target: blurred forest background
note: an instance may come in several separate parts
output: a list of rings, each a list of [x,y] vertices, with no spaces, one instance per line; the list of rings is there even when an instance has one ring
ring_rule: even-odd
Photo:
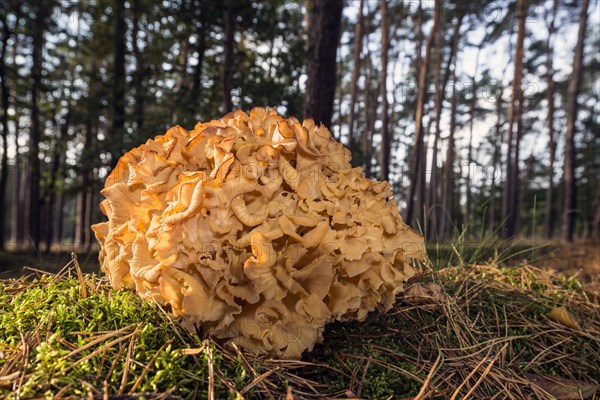
[[[44,252],[58,245],[88,248],[94,244],[89,225],[101,220],[99,191],[112,166],[123,153],[176,124],[191,130],[197,121],[217,118],[234,109],[270,105],[286,116],[312,117],[330,127],[336,138],[351,149],[355,166],[362,166],[370,177],[391,181],[404,217],[409,223],[424,230],[430,242],[447,242],[464,230],[474,237],[484,232],[503,238],[561,238],[565,240],[600,236],[600,18],[597,0],[402,1],[398,0],[259,0],[80,0],[3,0],[0,7],[1,158],[0,193],[0,247],[10,250],[34,248]]]

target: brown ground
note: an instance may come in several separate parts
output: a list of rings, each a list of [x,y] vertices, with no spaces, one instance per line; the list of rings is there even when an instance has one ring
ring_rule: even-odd
[[[529,263],[546,270],[559,272],[568,277],[574,277],[581,282],[585,290],[589,292],[596,293],[600,296],[600,242],[582,241],[571,244],[563,243],[553,243],[549,245],[554,247],[549,253]]]
[[[562,242],[554,241],[550,242],[521,243],[513,250],[521,253],[507,261],[512,264],[526,262],[537,267],[562,273],[569,277],[575,277],[584,284],[597,286],[600,293],[600,242],[583,241],[567,244]],[[0,252],[0,279],[20,276],[31,272],[30,268],[56,273],[71,260],[70,251],[62,250],[38,254],[23,252]],[[77,252],[78,260],[84,272],[99,272],[97,249],[90,252]],[[478,263],[485,263],[490,254],[480,256],[484,259],[474,260]],[[434,263],[438,261],[432,255],[433,251],[429,249],[430,256]],[[531,251],[523,250],[531,247]],[[447,259],[445,255],[439,259]]]

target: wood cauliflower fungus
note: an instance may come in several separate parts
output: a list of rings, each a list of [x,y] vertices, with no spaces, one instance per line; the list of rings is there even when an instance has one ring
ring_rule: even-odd
[[[423,238],[402,222],[389,183],[368,180],[359,168],[351,168],[349,151],[333,139],[326,126],[317,127],[310,118],[301,124],[294,118],[284,119],[272,109],[254,108],[249,115],[239,110],[209,123],[198,123],[191,132],[177,126],[123,155],[106,181],[101,208],[109,221],[92,226],[101,246],[100,257],[101,266],[115,288],[134,288],[140,296],[168,305],[186,329],[231,340],[251,351],[282,357],[296,357],[322,339],[323,325],[333,320],[362,319],[379,305],[388,310],[408,278],[415,273],[408,261],[423,258]]]

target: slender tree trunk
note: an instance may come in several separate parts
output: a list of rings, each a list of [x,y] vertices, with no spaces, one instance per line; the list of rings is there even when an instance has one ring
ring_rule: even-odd
[[[518,202],[518,209],[523,210],[525,206],[525,198],[527,197],[527,193],[529,189],[529,180],[526,178],[532,176],[533,172],[534,165],[535,159],[532,151],[525,161],[524,179],[520,179],[520,184]],[[528,237],[534,237],[535,231],[535,226],[528,227],[530,226],[527,222],[525,235]],[[516,224],[517,231],[521,231],[520,221],[517,221],[517,226]]]
[[[112,124],[109,137],[112,157],[111,162],[111,169],[115,166],[122,152],[122,144],[125,134],[125,92],[126,78],[125,63],[126,41],[125,4],[125,0],[114,0],[115,24],[114,39],[113,43],[114,47],[113,62],[113,85]]]
[[[310,16],[310,29],[308,33],[309,38],[307,79],[304,106],[304,118],[313,118],[317,125],[321,123],[330,128],[331,123],[336,85],[336,66],[337,50],[339,42],[343,4],[343,0],[311,0],[309,8]]]
[[[56,215],[55,221],[52,227],[55,241],[59,246],[62,242],[63,234],[63,225],[64,217],[63,219],[64,202],[65,198],[64,191],[60,190],[57,194],[56,207],[55,205],[54,215]],[[60,179],[64,182],[67,177],[66,170],[63,166],[61,173]]]
[[[595,209],[594,219],[592,225],[592,238],[596,240],[600,240],[600,183],[597,179],[596,184],[596,197],[594,209]]]
[[[459,16],[454,28],[451,53],[449,59],[447,71],[450,75],[452,83],[452,92],[450,118],[450,127],[446,157],[446,167],[445,178],[442,190],[443,195],[442,204],[443,213],[440,217],[441,224],[439,232],[441,241],[449,238],[449,233],[448,229],[452,224],[453,209],[454,181],[455,147],[456,118],[457,110],[456,85],[456,56],[458,49],[460,38],[460,29],[464,15],[462,12]],[[448,75],[446,75],[443,89],[445,98],[445,91],[448,81]],[[439,121],[436,122],[439,129]]]
[[[428,159],[428,153],[429,145],[428,145],[433,119],[430,119],[426,129],[424,129],[423,137],[423,144],[420,157],[421,159],[421,164],[419,168],[418,178],[418,189],[416,195],[416,203],[417,207],[416,214],[416,226],[420,228],[424,234],[426,231],[426,208],[427,190],[426,183]]]
[[[222,76],[221,83],[223,102],[223,109],[224,113],[230,113],[233,109],[231,94],[231,84],[233,72],[233,57],[235,21],[234,17],[233,0],[223,0],[224,41],[224,54]]]
[[[411,181],[407,203],[406,217],[405,219],[408,224],[412,223],[414,208],[414,200],[420,180],[422,180],[426,166],[423,159],[424,152],[423,139],[424,135],[423,124],[423,115],[427,89],[427,80],[430,58],[431,48],[434,36],[440,24],[441,8],[441,0],[436,0],[433,26],[426,43],[425,57],[419,70],[418,91],[415,115],[415,140],[411,165],[412,170],[411,177]],[[417,207],[423,209],[423,204],[418,204]],[[421,53],[418,48],[417,54]]]
[[[502,143],[502,94],[499,89],[496,98],[496,116],[497,118],[495,128],[495,135],[493,139],[494,149],[492,159],[492,169],[490,191],[489,218],[489,231],[494,231],[496,227],[496,180],[497,170],[500,159],[500,143]]]
[[[381,171],[380,180],[389,181],[390,165],[391,143],[389,128],[388,99],[387,86],[388,53],[389,47],[389,28],[387,4],[387,0],[380,0],[381,26],[381,64],[380,79],[382,118],[382,134],[381,157]]]
[[[0,214],[0,250],[5,250],[5,245],[6,209],[6,194],[8,178],[8,126],[10,102],[10,95],[7,80],[7,75],[6,60],[8,41],[12,33],[9,28],[6,13],[0,13],[2,28],[2,49],[0,55],[0,85],[1,97],[2,119],[1,123],[2,131],[2,156],[0,178],[0,210],[4,210]],[[16,203],[13,207],[17,207]]]
[[[32,78],[32,84],[31,99],[32,103],[31,112],[31,131],[29,141],[29,151],[28,158],[30,171],[29,172],[29,234],[35,249],[39,248],[41,238],[40,225],[40,170],[39,145],[42,132],[39,102],[41,90],[42,70],[42,50],[44,46],[45,10],[41,4],[37,6],[33,28],[32,53],[33,59],[31,76]]]
[[[64,122],[58,131],[58,136],[56,140],[54,151],[50,178],[50,182],[48,188],[49,197],[48,212],[48,217],[49,225],[47,229],[46,246],[46,252],[50,252],[51,247],[56,237],[54,235],[55,231],[53,228],[56,222],[53,217],[56,210],[57,188],[57,180],[59,177],[59,172],[61,169],[61,160],[65,151],[64,141],[67,136],[70,125],[71,117],[72,102],[73,82],[71,82],[68,101],[67,105],[67,109]],[[62,209],[59,209],[58,220],[62,220]],[[73,76],[73,71],[71,71],[71,76]],[[60,241],[60,237],[58,237],[59,243]]]
[[[476,85],[476,77],[474,73],[471,83],[471,94],[469,110],[469,136],[467,148],[467,163],[466,192],[466,202],[465,213],[463,221],[463,227],[467,227],[472,213],[472,175],[471,173],[473,160],[472,151],[473,132],[475,117],[477,96],[476,93],[477,90]]]
[[[436,237],[437,223],[437,192],[438,188],[437,177],[437,169],[438,143],[440,136],[440,124],[443,98],[441,86],[442,58],[442,30],[441,23],[436,26],[434,34],[434,58],[433,62],[434,70],[434,111],[435,115],[434,120],[434,136],[432,148],[432,159],[429,177],[428,195],[426,200],[427,204],[426,208],[428,221],[426,234],[428,239],[432,239]],[[441,7],[436,7],[434,13],[441,13]],[[435,15],[434,18],[441,20],[441,15]]]
[[[344,89],[341,85],[335,89],[338,96],[337,101],[334,100],[334,111],[331,117],[336,116],[336,120],[331,122],[331,131],[333,135],[336,140],[341,140],[341,127],[343,119],[342,105],[344,96]],[[344,73],[344,60],[340,60],[337,64],[336,69],[336,81],[340,81]]]
[[[201,2],[198,8],[196,35],[197,34],[196,50],[197,56],[197,63],[194,68],[192,79],[192,85],[191,98],[189,102],[191,114],[196,116],[202,103],[201,97],[202,81],[202,72],[206,47],[206,36],[208,28],[208,21],[206,17],[206,10],[203,6],[205,2]]]
[[[81,167],[79,177],[80,189],[76,196],[75,206],[76,210],[73,239],[75,246],[85,247],[89,239],[89,235],[88,231],[90,227],[86,222],[86,217],[89,212],[88,206],[92,182],[93,161],[94,153],[94,127],[95,115],[93,111],[97,106],[96,100],[97,92],[95,82],[97,82],[97,78],[98,60],[92,60],[89,67],[90,91],[87,98],[87,112],[85,116],[84,129],[84,145],[81,157]]]
[[[422,63],[423,34],[422,27],[423,21],[422,4],[421,0],[419,0],[417,11],[417,16],[418,16],[417,20],[416,44],[416,65],[415,78],[417,81],[419,80]]]
[[[51,225],[54,221],[53,220],[56,195],[56,183],[58,176],[58,170],[60,153],[59,149],[61,145],[60,132],[58,125],[57,110],[56,104],[52,106],[52,129],[57,134],[52,151],[52,162],[50,168],[50,179],[45,188],[45,192],[41,197],[44,203],[47,203],[47,210],[42,215],[42,224],[45,228],[44,232],[46,245],[45,252],[46,254],[50,253],[53,237],[53,230]],[[60,98],[62,101],[62,92]]]
[[[189,40],[186,35],[180,42],[180,47],[178,63],[178,75],[177,77],[174,91],[176,96],[176,105],[175,109],[172,114],[172,125],[178,124],[179,117],[178,110],[181,110],[184,106],[185,101],[186,97],[181,94],[182,90],[186,85],[187,70],[189,47]]]
[[[576,166],[575,159],[576,148],[575,147],[575,136],[578,107],[578,103],[577,98],[579,94],[581,81],[583,72],[583,54],[586,32],[588,14],[589,0],[583,0],[580,12],[578,38],[574,53],[572,72],[568,87],[566,112],[567,116],[563,180],[564,192],[564,201],[561,232],[562,239],[570,242],[573,241],[573,237],[575,222],[575,214],[577,210],[575,171]]]
[[[556,147],[554,128],[554,115],[555,111],[554,96],[555,89],[554,85],[553,54],[552,39],[555,29],[555,21],[558,5],[558,0],[554,0],[553,4],[551,20],[548,29],[546,64],[546,79],[547,83],[546,98],[548,105],[548,110],[547,121],[549,132],[549,159],[548,186],[546,192],[545,217],[544,228],[544,237],[548,239],[552,236],[554,221],[553,209],[554,185],[554,167]]]
[[[15,121],[15,133],[14,137],[15,155],[15,184],[13,196],[13,201],[15,205],[15,211],[13,217],[13,228],[12,226],[13,241],[16,249],[20,249],[23,244],[24,238],[24,229],[25,225],[24,220],[25,216],[26,202],[25,196],[23,188],[25,187],[23,181],[26,174],[23,169],[19,141],[18,143],[20,128],[20,116],[17,107],[12,107],[16,110]]]
[[[377,91],[373,91],[373,80],[374,76],[371,55],[367,45],[366,63],[367,73],[367,78],[365,88],[365,128],[361,137],[365,163],[365,173],[367,177],[373,177],[372,152],[372,138],[374,130],[376,112],[377,108]],[[378,85],[377,80],[375,84],[376,88]]]
[[[354,150],[354,144],[355,140],[354,135],[354,130],[358,92],[358,81],[360,76],[361,64],[361,59],[364,25],[364,15],[363,11],[364,5],[364,0],[360,0],[359,9],[358,22],[355,28],[355,44],[353,58],[353,67],[351,85],[351,96],[349,117],[348,124],[349,133],[348,136],[348,146],[351,151]]]
[[[145,75],[145,65],[142,53],[139,47],[140,15],[140,0],[132,0],[132,47],[135,60],[136,68],[133,78],[134,93],[135,97],[134,102],[133,120],[136,127],[138,140],[141,142],[145,137],[142,131],[144,123],[144,114],[145,100],[143,84]]]
[[[512,90],[512,98],[509,106],[508,141],[506,172],[507,179],[504,190],[503,203],[503,210],[504,228],[502,232],[503,237],[508,238],[514,236],[516,232],[518,187],[519,183],[519,152],[521,133],[521,124],[524,100],[522,90],[523,62],[525,30],[525,22],[527,17],[528,5],[528,0],[517,0],[517,9],[516,13],[517,25],[517,34],[514,64],[514,74]]]

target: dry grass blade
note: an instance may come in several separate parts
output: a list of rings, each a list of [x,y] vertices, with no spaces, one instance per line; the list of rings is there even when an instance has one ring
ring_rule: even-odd
[[[80,293],[82,299],[86,299],[88,295],[86,286],[86,282],[79,264],[76,253],[72,252],[71,254],[72,262],[74,265],[76,269],[77,276],[80,284]]]
[[[127,352],[125,361],[125,365],[118,394],[123,394],[125,390],[126,385],[129,374],[130,363],[132,359],[133,350],[135,346],[136,335],[132,335],[130,341]]]
[[[214,400],[214,395],[215,391],[214,386],[214,374],[213,355],[211,346],[209,342],[205,343],[205,350],[207,358],[208,371],[209,375],[207,392],[208,390],[208,400]]]
[[[101,353],[107,349],[136,335],[139,331],[136,329],[135,331],[123,337],[119,338],[107,343],[95,350],[91,353],[83,358],[79,359],[69,366],[67,369],[71,369],[80,364],[92,358]]]
[[[78,349],[74,350],[64,357],[67,358],[73,357],[82,352],[100,343],[105,341],[110,338],[125,333],[129,332],[134,325],[129,325],[129,326],[110,332],[102,334],[95,338],[85,345],[78,348]],[[79,335],[79,332],[75,333]]]
[[[440,350],[439,354],[429,372],[419,392],[415,397],[414,400],[420,400],[424,398],[428,387],[431,381],[439,366],[443,359],[443,354]]]

